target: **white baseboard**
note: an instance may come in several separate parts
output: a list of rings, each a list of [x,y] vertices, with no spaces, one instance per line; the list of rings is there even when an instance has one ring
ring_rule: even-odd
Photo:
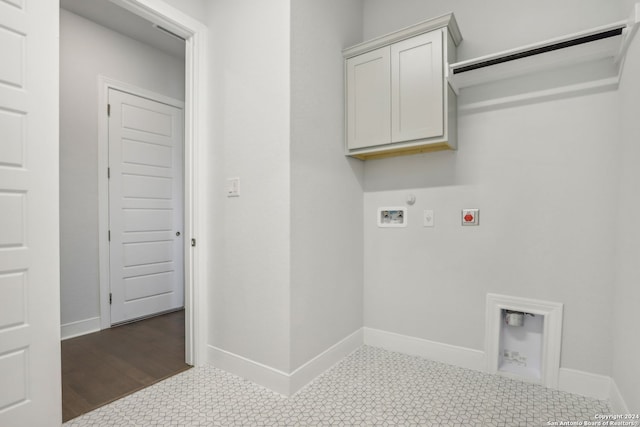
[[[616,380],[611,379],[610,388],[609,401],[611,408],[613,414],[629,414],[630,412],[626,403],[615,381]]]
[[[290,396],[289,378],[289,374],[282,371],[252,360],[216,347],[208,344],[208,363],[215,367],[253,382],[285,396]]]
[[[419,356],[436,361],[479,371],[486,372],[485,353],[481,351],[427,340],[400,334],[364,327],[364,344],[382,348],[392,351]],[[612,413],[621,414],[629,413],[624,400],[617,386],[611,377],[567,368],[560,368],[558,376],[558,390],[602,400],[608,400],[612,409]]]
[[[355,332],[343,339],[337,343],[295,370],[290,374],[291,378],[290,385],[291,394],[294,394],[312,381],[317,377],[326,371],[363,345],[364,341],[364,333],[362,327]]]
[[[561,368],[559,378],[559,390],[602,400],[608,400],[612,414],[626,414],[630,413],[627,405],[614,379],[608,376],[595,374],[566,368]]]
[[[423,339],[375,329],[364,327],[364,344],[402,353],[424,357],[428,359],[461,367],[484,372],[486,364],[485,359],[485,353],[482,351],[431,341]]]
[[[567,368],[560,368],[558,380],[558,389],[562,391],[602,400],[606,400],[610,398],[611,385],[612,381],[610,377]]]
[[[422,357],[436,361],[482,372],[486,372],[485,352],[481,351],[427,340],[420,338],[364,327],[351,334],[295,370],[290,374],[246,358],[209,345],[208,350],[208,362],[216,367],[266,387],[285,396],[291,396],[311,382],[317,377],[364,344],[388,350]],[[558,390],[603,400],[608,400],[613,413],[620,414],[629,413],[627,406],[614,380],[607,376],[566,368],[560,368],[558,378]]]
[[[285,372],[216,347],[211,345],[208,346],[208,361],[213,366],[261,385],[285,396],[291,396],[325,371],[340,361],[363,344],[363,337],[362,328],[353,333],[332,346],[291,373]]]
[[[100,317],[96,317],[74,322],[61,325],[61,339],[64,340],[99,331],[101,330]]]

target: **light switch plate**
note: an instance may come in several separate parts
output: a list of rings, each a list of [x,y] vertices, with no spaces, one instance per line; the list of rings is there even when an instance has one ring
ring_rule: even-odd
[[[240,195],[240,178],[236,177],[235,178],[231,178],[227,179],[226,188],[227,197],[239,197]]]
[[[432,210],[424,210],[423,213],[423,223],[424,227],[434,227],[434,211]]]
[[[463,227],[464,226],[479,226],[479,209],[463,209],[461,217]]]

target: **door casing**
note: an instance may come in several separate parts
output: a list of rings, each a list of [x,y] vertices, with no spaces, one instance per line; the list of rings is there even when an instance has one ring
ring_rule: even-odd
[[[205,82],[207,75],[206,47],[207,29],[203,24],[160,0],[110,0],[114,3],[132,12],[185,38],[185,54],[184,151],[184,215],[185,317],[186,363],[197,366],[206,363],[207,311],[207,300],[205,282],[206,267],[200,261],[200,253],[206,253],[206,224],[200,219],[205,217],[204,189],[202,185],[206,180],[206,159],[204,155],[204,142],[207,138],[206,113],[207,108]],[[108,202],[102,199],[102,194],[108,195],[107,169],[108,165],[108,151],[107,95],[109,86],[127,91],[135,90],[139,93],[138,88],[100,76],[98,81],[99,89],[98,129],[99,143],[99,177],[98,181],[100,197],[99,214],[99,227],[100,265],[99,269],[101,328],[109,328],[109,272],[107,239],[108,233]],[[191,245],[192,240],[196,242],[196,246]]]

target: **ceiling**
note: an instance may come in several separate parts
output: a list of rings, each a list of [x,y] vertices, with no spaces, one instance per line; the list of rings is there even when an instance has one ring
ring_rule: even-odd
[[[174,37],[154,27],[152,23],[114,4],[109,0],[60,0],[60,7],[119,33],[163,51],[168,54],[183,59],[185,56],[184,41]]]

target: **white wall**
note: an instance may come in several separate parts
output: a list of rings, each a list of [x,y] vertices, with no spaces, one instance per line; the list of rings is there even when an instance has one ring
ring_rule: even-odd
[[[362,162],[344,157],[344,89],[342,48],[361,42],[362,32],[362,0],[296,0],[291,3],[292,46],[291,71],[291,337],[291,370],[295,369],[363,326],[362,308],[363,258],[362,209],[363,199],[362,178],[363,166]]]
[[[207,254],[211,280],[209,345],[284,372],[290,372],[357,327],[361,309],[367,326],[475,349],[484,349],[484,301],[487,291],[565,302],[562,366],[607,375],[613,372],[632,409],[636,407],[634,381],[623,376],[635,368],[626,350],[635,350],[628,339],[613,354],[609,345],[625,341],[624,331],[611,338],[611,330],[630,321],[631,307],[620,315],[614,302],[632,295],[633,262],[623,260],[616,300],[611,291],[616,272],[615,243],[631,245],[616,229],[620,132],[631,155],[632,120],[619,129],[619,92],[605,92],[460,115],[460,150],[358,163],[341,157],[342,79],[333,71],[342,64],[336,50],[357,41],[361,23],[365,39],[453,10],[466,38],[457,56],[460,60],[623,19],[628,8],[602,0],[513,4],[497,0],[474,7],[465,2],[364,0],[363,23],[357,13],[357,3],[272,2],[216,0],[209,5],[212,139],[209,199],[212,251]],[[410,226],[405,230],[380,230],[373,225],[376,206],[403,204],[408,193],[416,194],[418,202],[410,210]],[[359,189],[364,187],[364,308],[356,290],[360,286],[357,220]],[[460,208],[477,206],[482,210],[480,228],[460,228]],[[241,177],[241,198],[229,199],[224,196],[224,179],[233,176]],[[325,204],[348,207],[349,214],[332,223],[325,220]],[[423,208],[436,210],[436,228],[422,229],[419,217]],[[633,176],[630,161],[624,171]],[[632,206],[631,196],[622,202]],[[621,192],[630,195],[630,186]]]
[[[620,89],[621,99],[621,115],[622,144],[620,154],[621,160],[620,167],[621,171],[619,190],[620,197],[618,222],[617,275],[613,305],[613,377],[631,413],[640,413],[640,365],[638,357],[640,353],[640,340],[637,335],[640,328],[640,319],[638,315],[640,304],[640,265],[637,261],[640,257],[640,229],[636,227],[633,218],[634,212],[640,212],[640,199],[638,189],[640,178],[640,122],[637,115],[640,110],[640,83],[637,77],[640,73],[640,40],[637,34],[628,53]]]
[[[98,177],[97,173],[98,74],[181,100],[184,100],[184,63],[178,59],[123,36],[67,11],[60,10],[60,205],[61,227],[61,323],[63,324],[99,317],[98,248]]]
[[[489,292],[565,303],[561,366],[599,374],[611,375],[612,286],[615,274],[614,249],[619,145],[618,92],[612,91],[511,107],[459,114],[459,150],[373,161],[365,163],[364,246],[365,279],[364,296],[365,326],[483,351],[485,296]],[[403,1],[365,0],[364,36],[368,38],[453,10],[465,39],[459,51],[459,60],[623,19],[627,12],[607,0],[554,2],[524,4],[493,0],[478,7],[462,1]],[[405,229],[378,229],[375,224],[375,211],[378,206],[403,205],[408,193],[416,194],[417,203],[409,209],[409,226]],[[460,227],[461,208],[480,208],[480,227]],[[435,228],[422,228],[422,209],[435,209]],[[467,101],[463,92],[458,104],[462,109]]]
[[[290,5],[288,0],[266,2],[258,0],[215,0],[210,3],[209,35],[211,82],[211,125],[213,130],[211,199],[210,240],[213,249],[205,261],[213,264],[211,270],[209,345],[285,372],[289,371],[290,267],[290,226],[291,222],[290,173]],[[237,198],[225,198],[222,182],[229,177],[240,177],[241,196]]]
[[[364,17],[364,40],[454,11],[464,39],[458,51],[458,60],[468,59],[528,44],[614,22],[627,17],[630,7],[621,7],[620,1],[594,0],[542,0],[534,2],[516,2],[501,0],[485,0],[481,4],[464,0],[365,0]]]
[[[214,139],[212,202],[212,234],[215,283],[211,292],[210,344],[216,354],[225,351],[288,374],[362,326],[362,164],[343,156],[343,67],[341,49],[361,40],[361,0],[322,2],[291,2],[223,1],[212,2],[210,28],[212,81],[211,94]],[[241,181],[241,197],[226,198],[222,184],[226,178],[238,176]]]
[[[195,19],[206,24],[206,21],[208,17],[209,5],[209,0],[161,0]]]

